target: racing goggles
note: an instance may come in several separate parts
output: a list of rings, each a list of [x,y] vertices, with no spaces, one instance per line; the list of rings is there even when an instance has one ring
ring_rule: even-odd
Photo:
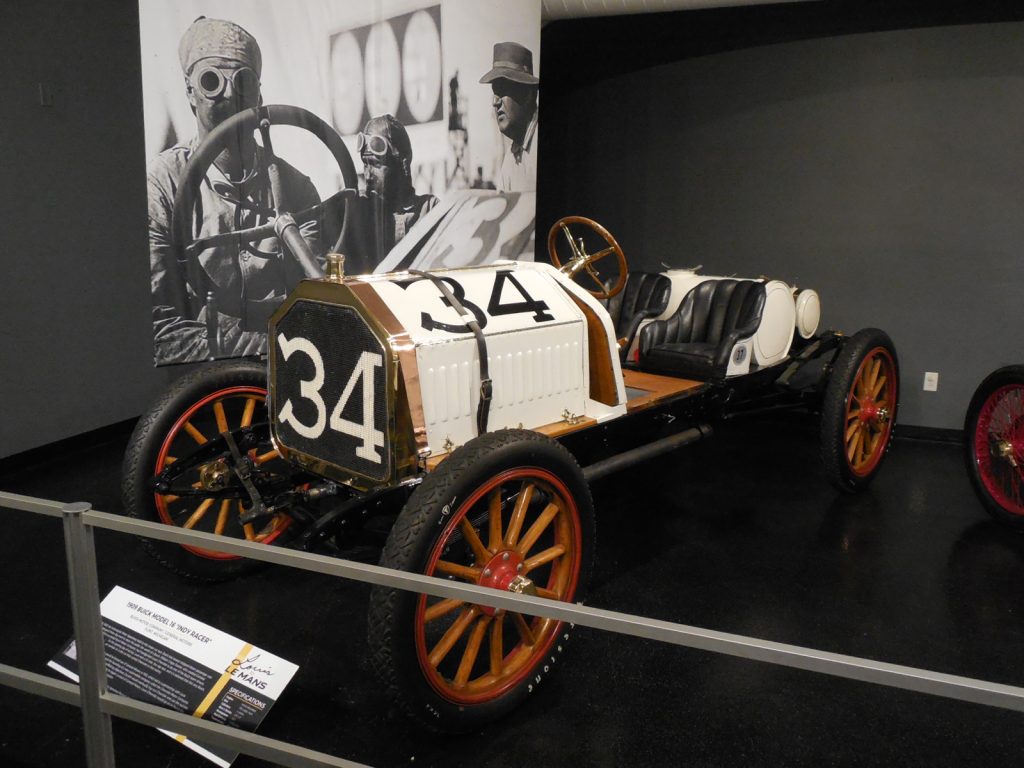
[[[357,135],[356,142],[356,147],[361,156],[368,154],[378,157],[383,158],[390,156],[397,156],[393,146],[387,138],[376,134],[366,134],[361,132]]]
[[[210,100],[222,97],[230,80],[234,95],[241,99],[248,99],[258,94],[260,85],[259,77],[253,69],[245,66],[225,72],[215,66],[206,66],[199,70],[194,77],[193,81],[197,90]]]

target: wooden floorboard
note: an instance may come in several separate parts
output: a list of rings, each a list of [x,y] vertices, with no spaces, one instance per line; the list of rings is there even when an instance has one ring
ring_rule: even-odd
[[[687,394],[691,394],[706,387],[706,382],[665,376],[627,369],[623,371],[624,384],[629,389],[642,390],[645,394],[627,400],[627,410],[632,411],[645,408],[668,399]]]

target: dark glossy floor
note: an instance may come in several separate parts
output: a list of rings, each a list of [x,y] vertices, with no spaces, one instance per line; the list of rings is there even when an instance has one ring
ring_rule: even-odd
[[[598,517],[598,561],[589,604],[730,632],[1024,686],[1024,538],[991,523],[971,493],[956,444],[900,439],[873,487],[859,498],[839,497],[818,474],[814,430],[805,422],[761,421],[729,424],[711,440],[594,485]],[[560,670],[515,715],[476,734],[456,738],[422,734],[389,708],[368,667],[365,634],[366,586],[273,567],[243,581],[211,586],[188,584],[158,567],[130,538],[100,531],[97,538],[102,592],[122,584],[299,663],[300,671],[261,728],[261,733],[374,766],[861,766],[1018,766],[1024,753],[1024,715],[583,629]],[[7,588],[0,593],[0,662],[38,671],[72,632],[59,521],[4,509],[6,535],[0,542],[0,566]],[[0,766],[84,766],[78,710],[0,687]],[[103,511],[117,511],[118,466],[126,435],[0,475],[2,490],[70,501],[84,498]],[[210,764],[148,727],[114,721],[118,766],[205,766]],[[243,756],[234,764],[240,768],[266,764]]]

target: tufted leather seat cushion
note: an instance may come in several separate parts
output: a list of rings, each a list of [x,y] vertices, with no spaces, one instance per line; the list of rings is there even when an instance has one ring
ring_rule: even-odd
[[[640,337],[640,367],[644,370],[697,379],[724,378],[735,343],[754,335],[759,326],[765,302],[764,283],[752,280],[721,279],[704,281],[689,291],[674,314],[669,319],[651,322],[642,331]]]
[[[636,332],[643,320],[657,316],[663,313],[667,307],[671,289],[671,281],[663,274],[636,271],[628,274],[625,287],[621,292],[607,301],[606,305],[613,322],[617,338],[626,340],[620,350],[620,358],[624,361]]]

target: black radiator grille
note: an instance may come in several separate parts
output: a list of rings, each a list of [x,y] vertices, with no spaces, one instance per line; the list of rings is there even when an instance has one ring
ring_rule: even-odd
[[[279,441],[289,449],[375,480],[386,480],[391,474],[391,452],[386,385],[386,349],[358,313],[350,307],[300,300],[295,303],[277,324],[271,341],[275,378],[272,394],[273,416]],[[316,382],[318,374],[322,375],[322,382]]]

